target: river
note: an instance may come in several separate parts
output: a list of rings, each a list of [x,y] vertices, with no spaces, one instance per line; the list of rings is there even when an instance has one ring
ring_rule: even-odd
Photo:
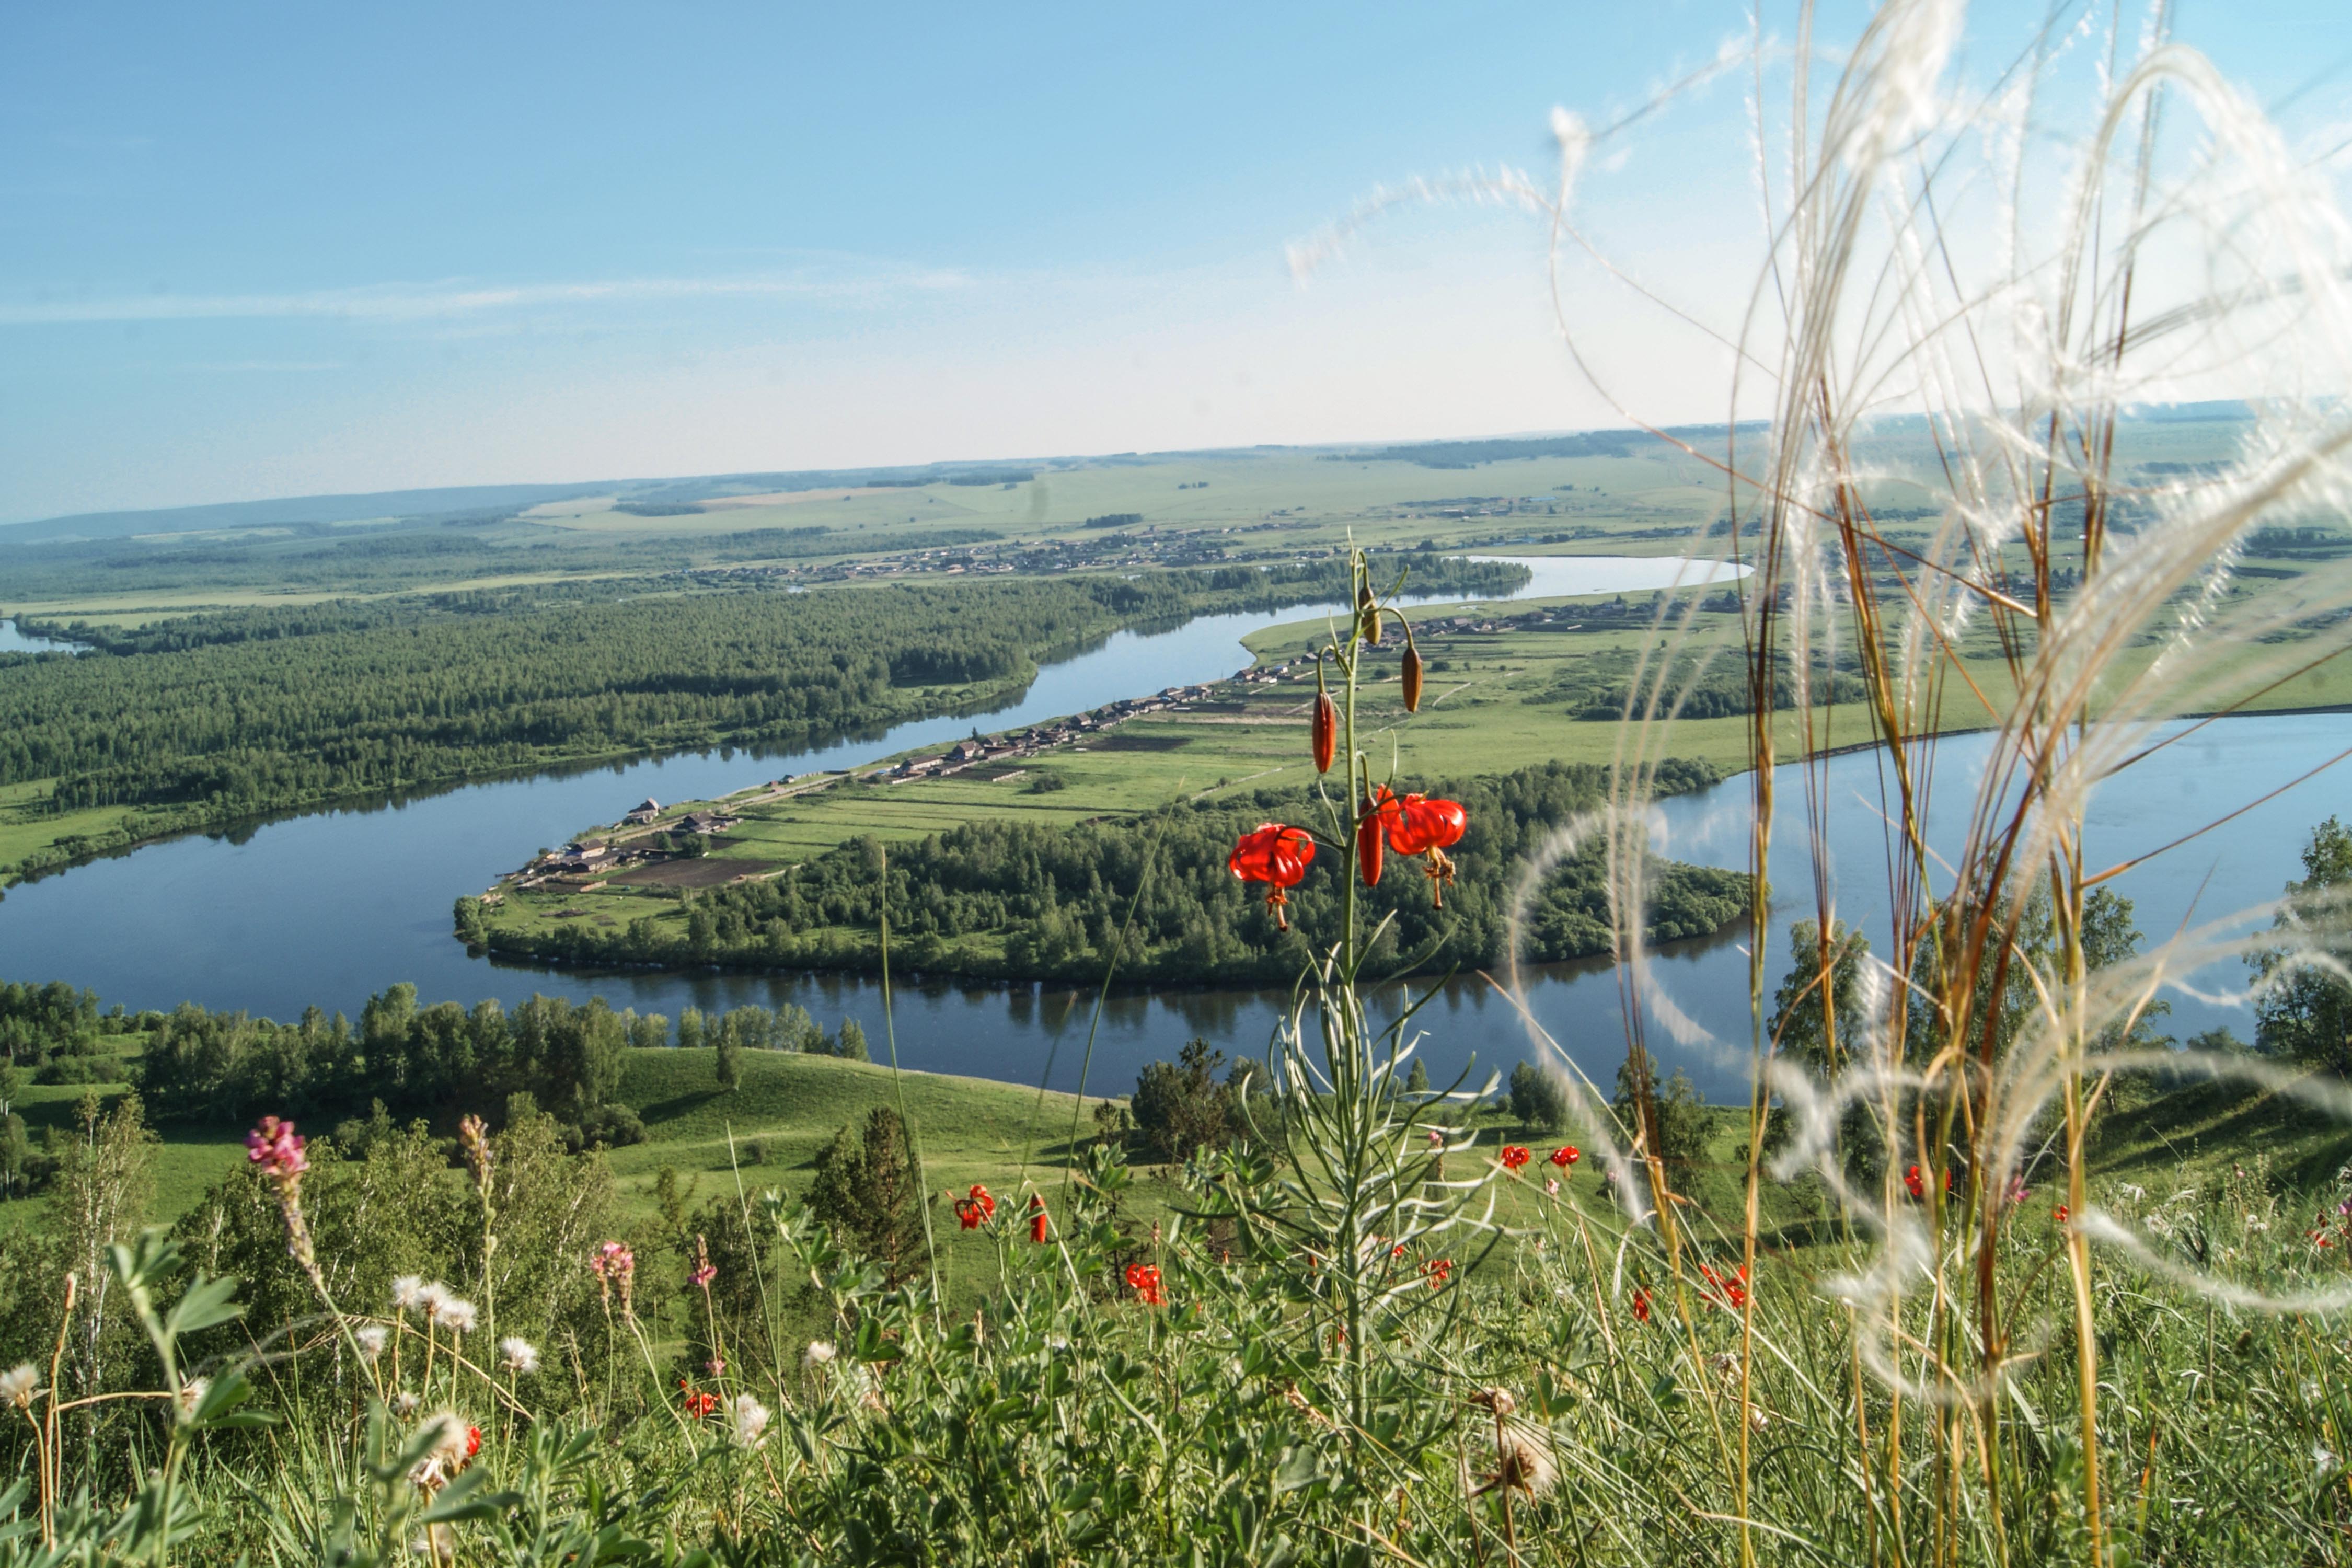
[[[1312,605],[1277,613],[1200,617],[1173,631],[1120,634],[1045,670],[1019,700],[995,713],[918,721],[812,752],[762,756],[724,749],[458,788],[163,842],[10,889],[0,905],[0,976],[68,980],[135,1009],[194,1002],[289,1018],[311,1003],[352,1013],[371,992],[409,979],[425,1000],[498,998],[510,1005],[539,991],[656,1012],[798,1002],[829,1025],[856,1017],[880,1057],[886,1044],[879,988],[859,976],[552,970],[471,958],[449,935],[449,904],[528,856],[651,795],[665,801],[712,797],[777,774],[847,766],[908,749],[1096,707],[1114,699],[1225,676],[1243,661],[1240,636],[1324,613]],[[2093,806],[2087,848],[2101,865],[2156,847],[2196,823],[2280,785],[2352,742],[2352,714],[2251,717],[2213,724],[2104,788]],[[894,994],[899,1058],[906,1067],[1076,1088],[1096,997],[1064,988],[911,984]],[[2200,920],[2277,897],[2311,824],[2340,807],[2336,775],[2324,774],[2117,881],[2152,937],[2170,933],[2194,907]],[[1139,1067],[1202,1034],[1229,1053],[1262,1055],[1283,998],[1268,992],[1202,990],[1114,995],[1105,1009],[1086,1083],[1097,1091],[1125,1092]],[[1726,1046],[1651,1039],[1664,1062],[1686,1067],[1712,1099],[1744,1095],[1739,1063],[1747,1031],[1744,933],[1731,932],[1661,953],[1655,974],[1675,1006]],[[1623,1048],[1617,987],[1606,963],[1548,967],[1531,977],[1532,1009],[1605,1088]],[[1503,1072],[1528,1051],[1516,1012],[1481,980],[1458,978],[1421,1015],[1432,1073],[1442,1081],[1472,1058]],[[1739,781],[1659,805],[1653,830],[1663,852],[1708,865],[1743,864],[1748,788]],[[1884,859],[1876,759],[1858,753],[1829,763],[1832,854],[1864,883]],[[1538,558],[1526,598],[1656,587],[1679,568],[1673,559]],[[2161,1027],[2182,1037],[2218,1025],[2250,1034],[2247,1011],[2227,999],[2243,978],[2234,965],[2191,979],[2218,1000],[2178,994]],[[1965,781],[1987,751],[1982,737],[1955,737],[1942,743],[1938,831],[1954,829],[1966,809]],[[1782,832],[1772,882],[1793,896],[1810,886],[1793,831]],[[1844,898],[1844,918],[1874,931],[1885,913],[1860,888]]]
[[[0,620],[0,653],[84,652],[84,645],[37,637],[24,633],[15,620]]]

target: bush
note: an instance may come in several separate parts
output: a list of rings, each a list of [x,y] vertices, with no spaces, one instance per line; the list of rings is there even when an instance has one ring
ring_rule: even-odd
[[[616,1148],[633,1145],[644,1142],[646,1131],[641,1119],[635,1110],[623,1104],[612,1103],[598,1108],[584,1115],[579,1126],[583,1148]]]
[[[89,1055],[69,1055],[56,1058],[40,1067],[35,1073],[35,1081],[41,1085],[58,1086],[108,1084],[127,1081],[129,1075],[124,1066],[112,1058]]]
[[[1025,793],[1034,794],[1054,793],[1067,788],[1066,782],[1058,773],[1045,772],[1038,773],[1028,784]]]

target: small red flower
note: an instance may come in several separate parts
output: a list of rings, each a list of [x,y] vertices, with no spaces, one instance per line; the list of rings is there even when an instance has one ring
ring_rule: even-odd
[[[688,1381],[681,1379],[678,1384],[685,1410],[689,1416],[696,1419],[706,1418],[717,1410],[720,1403],[718,1394],[696,1391]]]
[[[992,1196],[982,1184],[974,1184],[965,1198],[957,1201],[953,1208],[963,1230],[973,1229],[992,1219],[996,1205]]]
[[[1565,1171],[1579,1162],[1581,1151],[1573,1146],[1564,1146],[1555,1150],[1549,1157],[1549,1163]]]
[[[1637,1288],[1633,1293],[1632,1300],[1633,1313],[1637,1321],[1643,1323],[1649,1321],[1651,1314],[1651,1303],[1648,1292],[1643,1289]]]
[[[1045,1203],[1041,1194],[1033,1194],[1030,1208],[1029,1220],[1030,1238],[1034,1244],[1043,1244],[1047,1240],[1049,1221]]]
[[[466,1456],[469,1459],[478,1454],[481,1447],[482,1439],[479,1427],[468,1425],[467,1435]]]
[[[1391,1256],[1392,1259],[1402,1259],[1405,1254],[1406,1248],[1404,1243],[1399,1242],[1391,1246]]]
[[[1529,1149],[1525,1146],[1507,1145],[1501,1150],[1500,1160],[1505,1168],[1516,1173],[1528,1163],[1531,1156]]]
[[[1734,1310],[1744,1307],[1748,1299],[1747,1280],[1748,1271],[1744,1264],[1734,1272],[1725,1273],[1708,1266],[1702,1266],[1701,1274],[1706,1285],[1718,1300]]]
[[[1905,1176],[1905,1184],[1912,1199],[1916,1202],[1924,1198],[1925,1184],[1919,1165],[1914,1164],[1908,1167]]]
[[[1423,1272],[1432,1289],[1443,1289],[1449,1281],[1454,1264],[1447,1258],[1434,1258],[1424,1264]]]
[[[1125,1270],[1126,1282],[1144,1305],[1156,1308],[1165,1306],[1161,1272],[1157,1266],[1131,1263]]]
[[[2054,1206],[2053,1215],[2053,1221],[2062,1226],[2068,1222],[2070,1212],[2067,1205],[2060,1204]]]
[[[1229,868],[1235,877],[1245,881],[1262,881],[1270,885],[1265,902],[1276,913],[1279,929],[1286,930],[1286,890],[1300,882],[1316,852],[1315,839],[1304,830],[1276,823],[1265,823],[1241,838],[1228,858]]]

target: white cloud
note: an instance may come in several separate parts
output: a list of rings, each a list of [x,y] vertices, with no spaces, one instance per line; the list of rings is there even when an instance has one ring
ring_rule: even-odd
[[[483,284],[457,279],[429,283],[396,283],[278,293],[181,295],[166,293],[0,303],[0,327],[160,321],[310,318],[399,321],[425,321],[542,308],[587,307],[712,299],[764,297],[838,302],[957,289],[970,285],[971,276],[952,268],[876,265],[861,268],[814,268],[781,274],[697,278],[646,278],[507,285]]]

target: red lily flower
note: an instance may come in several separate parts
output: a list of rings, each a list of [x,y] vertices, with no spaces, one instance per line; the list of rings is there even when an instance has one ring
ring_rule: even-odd
[[[1580,1157],[1580,1152],[1576,1146],[1566,1146],[1556,1149],[1549,1157],[1550,1163],[1564,1171],[1574,1165]]]
[[[1458,802],[1408,793],[1396,805],[1393,814],[1385,818],[1387,847],[1402,856],[1425,856],[1435,904],[1442,908],[1442,888],[1454,879],[1455,866],[1444,851],[1460,841],[1466,828],[1466,811]]]
[[[1126,1284],[1136,1292],[1143,1305],[1157,1308],[1165,1304],[1160,1268],[1155,1266],[1140,1264],[1129,1264],[1125,1270]]]
[[[1300,882],[1315,855],[1316,842],[1305,830],[1276,823],[1266,823],[1242,837],[1228,858],[1229,870],[1244,881],[1262,881],[1270,885],[1265,903],[1276,912],[1279,929],[1288,930],[1284,907],[1286,903],[1286,890]]]
[[[1500,1162],[1508,1171],[1517,1172],[1528,1163],[1531,1156],[1529,1150],[1526,1146],[1507,1145],[1501,1150]]]

